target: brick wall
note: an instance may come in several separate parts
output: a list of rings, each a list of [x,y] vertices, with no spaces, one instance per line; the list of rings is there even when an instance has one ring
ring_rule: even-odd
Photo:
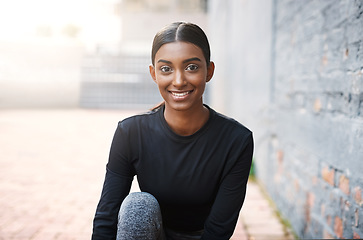
[[[276,0],[272,1],[254,0],[242,0],[226,1],[210,0],[210,27],[213,56],[216,63],[216,74],[211,84],[215,84],[212,105],[226,114],[236,118],[254,131],[255,143],[255,152],[254,156],[258,178],[275,203],[284,218],[290,222],[297,235],[301,238],[363,238],[363,58],[363,0],[342,0],[336,1],[314,0]]]
[[[309,238],[363,238],[363,203],[362,199],[363,177],[363,1],[346,0],[342,1],[303,1],[277,0],[274,7],[274,27],[273,63],[274,69],[272,94],[274,123],[270,141],[270,163],[272,172],[265,184],[283,215],[289,219],[294,229],[300,237]]]

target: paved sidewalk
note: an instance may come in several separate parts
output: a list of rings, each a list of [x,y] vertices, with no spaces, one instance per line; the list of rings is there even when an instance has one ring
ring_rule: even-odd
[[[69,110],[0,110],[0,240],[24,239],[41,240],[60,239],[64,240],[73,239],[79,240],[90,239],[92,228],[92,220],[101,191],[110,144],[118,121],[137,112],[125,111],[67,109]],[[283,239],[284,232],[272,212],[266,200],[255,183],[249,183],[247,196],[233,240],[254,239]]]
[[[275,210],[267,198],[263,193],[260,187],[256,182],[250,181],[248,184],[246,198],[240,214],[240,228],[237,224],[236,232],[244,232],[245,234],[244,238],[231,238],[234,239],[265,240],[293,240],[294,237],[290,229],[283,225],[277,216]]]

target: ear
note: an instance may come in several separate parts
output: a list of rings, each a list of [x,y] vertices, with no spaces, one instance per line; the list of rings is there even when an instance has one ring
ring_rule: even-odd
[[[155,69],[153,65],[151,63],[149,66],[149,71],[151,76],[155,83],[157,83],[155,72]]]
[[[213,76],[214,74],[215,67],[214,62],[211,61],[207,69],[207,75],[206,82],[209,82]]]

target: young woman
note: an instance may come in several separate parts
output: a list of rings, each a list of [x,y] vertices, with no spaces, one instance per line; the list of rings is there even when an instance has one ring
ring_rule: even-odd
[[[210,49],[206,35],[196,24],[179,22],[168,25],[155,35],[152,50],[152,64],[149,68],[151,76],[157,85],[165,103],[147,113],[131,117],[119,122],[112,142],[102,194],[95,216],[92,239],[208,239],[229,239],[233,233],[244,200],[253,152],[253,140],[251,131],[236,121],[218,113],[203,103],[203,94],[206,84],[213,77],[214,63],[210,61]],[[132,180],[136,174],[141,192],[129,194]]]

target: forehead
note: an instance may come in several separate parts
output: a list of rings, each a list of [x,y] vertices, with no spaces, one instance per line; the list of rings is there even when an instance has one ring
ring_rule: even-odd
[[[197,57],[203,61],[205,61],[205,59],[202,50],[197,46],[191,43],[179,41],[175,41],[177,42],[167,43],[160,47],[155,56],[155,62],[158,62],[160,59],[172,61],[171,60],[177,61],[178,60],[183,60],[195,57]]]

